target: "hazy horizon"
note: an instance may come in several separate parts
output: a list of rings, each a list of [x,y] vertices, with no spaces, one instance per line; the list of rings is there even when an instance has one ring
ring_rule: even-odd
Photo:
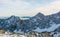
[[[59,11],[60,11],[60,0],[0,0],[0,16],[9,16],[13,15],[20,16],[33,16],[37,14],[39,12],[43,13],[44,15],[48,15],[56,13]]]

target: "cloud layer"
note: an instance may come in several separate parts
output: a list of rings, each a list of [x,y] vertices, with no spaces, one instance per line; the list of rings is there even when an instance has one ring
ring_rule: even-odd
[[[46,15],[53,14],[59,11],[60,11],[60,0],[55,0],[55,1],[49,4],[45,5],[41,7],[36,8],[32,11],[35,12],[41,12]]]
[[[56,11],[60,11],[60,0],[49,0],[51,1],[45,0],[36,0],[38,1],[33,0],[27,1],[29,0],[0,0],[0,16],[9,16],[13,15],[22,16],[28,16],[26,15],[31,16],[33,16],[39,12],[40,12],[46,15],[52,14],[58,12]]]

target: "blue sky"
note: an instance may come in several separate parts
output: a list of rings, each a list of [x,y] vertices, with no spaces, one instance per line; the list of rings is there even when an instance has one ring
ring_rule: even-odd
[[[0,0],[0,16],[9,16],[13,15],[20,16],[33,16],[39,12],[44,13],[42,14],[48,15],[54,13],[55,13],[60,10],[60,0]]]

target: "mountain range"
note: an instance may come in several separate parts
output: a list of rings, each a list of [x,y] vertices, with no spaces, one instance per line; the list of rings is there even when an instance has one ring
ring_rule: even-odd
[[[60,30],[60,12],[58,12],[58,13],[45,16],[44,14],[40,13],[38,13],[38,14],[34,16],[29,18],[30,19],[22,20],[17,16],[12,16],[5,19],[0,19],[0,30],[4,30],[3,29],[10,32],[23,33],[32,31],[41,32],[45,32],[58,31]]]

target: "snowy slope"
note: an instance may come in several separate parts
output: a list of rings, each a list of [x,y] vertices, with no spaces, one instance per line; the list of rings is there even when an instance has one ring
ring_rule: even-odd
[[[49,32],[53,31],[59,27],[60,27],[60,24],[55,25],[57,24],[52,24],[52,26],[48,28],[44,29],[40,29],[39,27],[36,29],[32,31],[41,32]]]

